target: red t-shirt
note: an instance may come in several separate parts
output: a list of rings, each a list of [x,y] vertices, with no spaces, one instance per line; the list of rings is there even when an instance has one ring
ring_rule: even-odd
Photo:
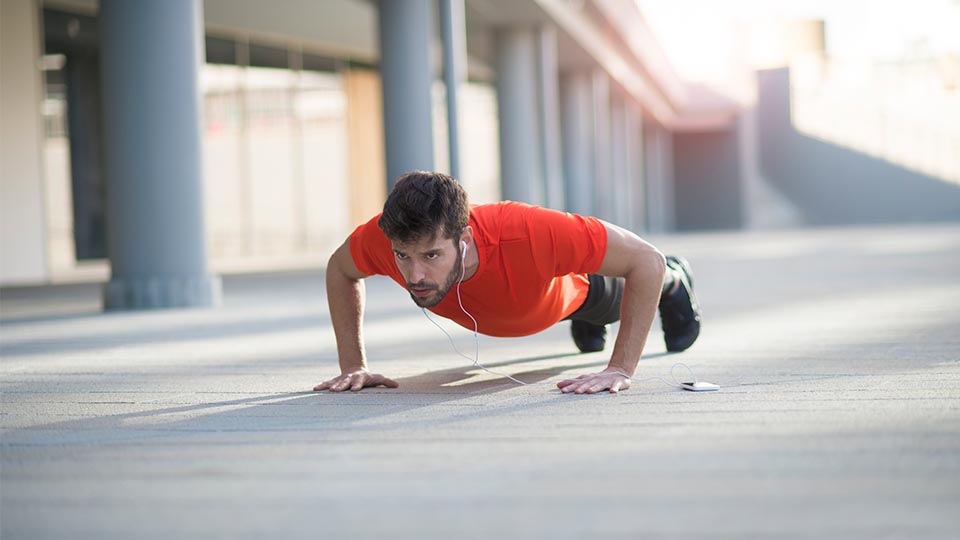
[[[479,332],[491,336],[511,337],[529,335],[543,330],[563,319],[581,306],[586,297],[589,285],[586,274],[598,272],[606,252],[607,236],[605,226],[597,219],[509,201],[471,207],[469,220],[480,262],[477,272],[460,286],[463,307],[476,318]],[[406,283],[397,266],[391,244],[377,224],[378,215],[354,231],[350,238],[350,251],[357,268],[366,275],[386,275],[406,288]],[[473,331],[473,322],[459,307],[455,283],[441,302],[429,310],[451,320]]]

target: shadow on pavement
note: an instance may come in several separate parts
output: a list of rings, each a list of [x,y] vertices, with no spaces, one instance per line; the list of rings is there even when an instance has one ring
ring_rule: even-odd
[[[420,418],[403,415],[411,411],[515,389],[518,385],[505,378],[493,378],[459,384],[483,373],[471,364],[397,379],[401,385],[399,389],[367,389],[356,393],[347,391],[336,395],[308,390],[250,396],[234,399],[166,406],[160,403],[153,409],[95,416],[27,427],[10,429],[3,434],[4,446],[8,448],[59,445],[69,442],[87,444],[106,444],[231,432],[248,434],[253,439],[268,433],[296,433],[314,437],[319,434],[324,437],[348,429],[383,429],[384,418],[390,417],[389,425],[395,427],[422,422]],[[585,362],[569,363],[512,373],[517,379],[536,385],[544,385],[545,393],[561,395],[548,380],[570,370],[598,371],[607,364],[606,354],[584,355]],[[430,421],[445,423],[481,416],[494,416],[507,413],[517,407],[541,407],[556,404],[555,400],[533,402],[522,399],[508,406],[493,401],[494,407],[474,403],[466,413],[459,409],[441,410],[441,416]],[[490,363],[487,367],[493,369],[582,355],[576,352],[519,358]],[[150,401],[132,401],[120,405],[147,406]],[[646,358],[662,356],[667,353],[653,353]],[[198,394],[189,394],[193,400]]]
[[[438,371],[433,371],[410,377],[398,378],[400,389],[410,388],[414,391],[422,391],[441,390],[445,392],[452,390],[469,394],[485,394],[520,386],[505,376],[492,379],[482,380],[461,384],[457,383],[485,374],[482,369],[469,364]],[[601,353],[594,355],[582,355],[579,351],[540,356],[520,358],[482,364],[487,368],[496,371],[503,367],[554,359],[573,357],[596,358],[596,360],[572,364],[566,364],[499,375],[509,375],[525,383],[532,385],[539,385],[568,371],[581,369],[594,372],[604,368],[608,361],[608,355]],[[667,355],[662,352],[644,355],[645,360]]]

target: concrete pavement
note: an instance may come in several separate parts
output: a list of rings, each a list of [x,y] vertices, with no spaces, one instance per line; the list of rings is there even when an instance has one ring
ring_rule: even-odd
[[[0,534],[4,540],[27,538],[591,538],[956,538],[960,525],[960,224],[733,234],[673,235],[651,239],[665,251],[691,259],[705,319],[702,337],[687,353],[666,355],[657,322],[632,388],[618,395],[561,396],[555,381],[605,366],[605,354],[576,355],[565,324],[529,338],[480,340],[480,362],[538,386],[519,386],[471,367],[400,290],[385,279],[368,279],[367,346],[372,368],[400,381],[402,387],[342,394],[312,393],[310,387],[338,371],[320,272],[226,277],[222,308],[99,314],[96,285],[2,290]],[[691,394],[642,377],[669,377],[674,362],[689,364],[699,378],[722,385],[720,392]],[[471,334],[442,320],[463,352],[473,353]]]

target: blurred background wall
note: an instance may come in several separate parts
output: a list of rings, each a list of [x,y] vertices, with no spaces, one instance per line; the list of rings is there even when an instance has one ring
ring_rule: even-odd
[[[202,203],[206,254],[215,273],[320,266],[356,225],[378,212],[393,177],[388,155],[422,153],[415,166],[456,173],[477,204],[508,197],[565,210],[593,214],[643,233],[960,219],[960,46],[940,34],[960,17],[957,2],[931,0],[909,11],[912,17],[932,17],[880,57],[838,55],[852,23],[831,16],[837,8],[789,3],[602,0],[390,0],[389,10],[374,0],[208,0],[197,3],[204,33],[198,93],[202,103]],[[1,16],[0,112],[0,285],[108,279],[110,262],[104,157],[109,151],[103,131],[104,98],[102,89],[101,6],[97,0],[3,0]],[[384,60],[424,71],[425,133],[384,125],[391,114],[416,114],[412,97],[397,111],[396,99],[411,81],[384,71]],[[884,25],[862,4],[860,25]],[[451,124],[446,91],[453,80],[456,121]],[[385,54],[383,42],[393,34],[402,39]],[[408,38],[415,32],[427,36],[421,47]],[[452,19],[455,43],[441,28]],[[457,73],[445,78],[452,52]]]

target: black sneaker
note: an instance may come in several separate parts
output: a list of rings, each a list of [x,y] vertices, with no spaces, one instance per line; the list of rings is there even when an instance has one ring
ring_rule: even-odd
[[[672,293],[662,297],[659,304],[659,308],[666,347],[668,351],[673,352],[683,351],[691,346],[698,337],[700,329],[701,313],[699,304],[693,290],[692,272],[688,261],[680,257],[666,256],[667,267],[680,272],[680,283],[677,289]]]
[[[594,324],[584,321],[573,320],[571,323],[571,334],[574,341],[579,350],[583,353],[597,352],[603,350],[605,346],[607,330],[605,325],[600,325]]]

